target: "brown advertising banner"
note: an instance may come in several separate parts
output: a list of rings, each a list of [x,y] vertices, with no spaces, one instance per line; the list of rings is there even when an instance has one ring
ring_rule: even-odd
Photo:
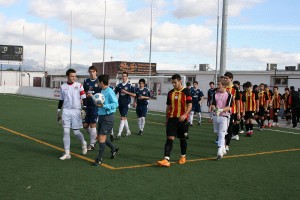
[[[149,75],[149,73],[150,67],[149,69],[150,64],[149,63],[131,62],[121,62],[118,67],[117,69],[117,73],[120,74],[124,71],[126,71],[130,74],[141,75]],[[151,63],[151,75],[155,75],[156,73],[156,63]]]

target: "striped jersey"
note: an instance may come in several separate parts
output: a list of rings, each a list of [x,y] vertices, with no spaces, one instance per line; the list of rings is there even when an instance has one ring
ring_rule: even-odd
[[[260,107],[268,105],[267,104],[268,99],[269,101],[268,97],[267,92],[263,91],[259,91],[258,95],[259,99],[259,105]]]
[[[226,91],[231,94],[233,99],[233,103],[231,109],[231,114],[236,114],[237,112],[236,101],[241,99],[240,98],[239,90],[236,86],[232,85],[233,86],[228,86],[226,87]]]
[[[182,89],[178,90],[173,89],[168,92],[167,101],[167,105],[170,106],[168,117],[173,118],[178,118],[185,113],[187,109],[187,105],[190,103],[192,103],[192,97],[189,89],[183,87]],[[188,119],[188,116],[187,117]]]
[[[75,82],[71,84],[67,83],[62,84],[60,90],[60,100],[63,100],[63,109],[81,109],[81,100],[87,97],[84,90],[82,84],[78,82]]]
[[[266,92],[268,97],[268,102],[270,103],[272,99],[273,95],[273,92],[271,90],[267,90]]]
[[[279,109],[281,106],[281,94],[277,93],[276,95],[274,92],[273,96],[273,100],[272,105],[274,109]]]
[[[242,103],[243,101],[244,105],[245,112],[255,112],[256,110],[258,98],[258,93],[253,91],[245,91],[242,98]]]

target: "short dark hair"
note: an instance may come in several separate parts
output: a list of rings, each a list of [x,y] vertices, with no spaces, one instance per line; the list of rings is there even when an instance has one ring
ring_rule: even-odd
[[[283,90],[288,91],[289,91],[289,88],[287,87]]]
[[[194,84],[196,83],[198,86],[198,82],[197,81],[193,81],[193,85]]]
[[[295,90],[294,86],[290,86],[290,90]]]
[[[236,85],[240,86],[240,82],[236,80],[232,82],[234,83],[232,84],[238,84]]]
[[[122,75],[125,74],[127,75],[128,78],[128,74],[129,75],[127,71],[123,71],[122,74]]]
[[[105,85],[108,85],[110,78],[108,74],[102,74],[98,76],[99,83],[100,82],[101,82]]]
[[[187,87],[191,86],[191,82],[187,82],[186,85]]]
[[[68,76],[72,73],[76,73],[76,70],[70,68],[70,70],[69,68],[66,72],[66,76]]]
[[[139,83],[141,83],[141,82],[145,84],[145,78],[144,80],[143,78],[139,80]]]
[[[176,80],[181,80],[181,76],[179,74],[175,74],[170,78],[173,80],[178,79]]]
[[[248,81],[242,85],[246,85],[244,86],[248,88],[252,86],[252,83]],[[258,85],[254,85],[253,88],[254,90],[254,86],[258,87],[256,86]]]
[[[209,85],[213,84],[214,86],[214,82],[212,81],[208,83],[210,84]]]
[[[276,89],[274,88],[278,89],[278,86],[274,86],[273,89]]]
[[[231,79],[233,79],[233,74],[231,72],[227,72],[223,75],[230,78]]]
[[[97,72],[97,67],[96,67],[92,65],[92,66],[89,67],[88,71],[93,70]]]

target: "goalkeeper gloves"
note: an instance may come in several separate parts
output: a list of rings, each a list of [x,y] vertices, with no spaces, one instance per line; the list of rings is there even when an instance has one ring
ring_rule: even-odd
[[[61,109],[57,109],[57,121],[60,126],[62,125],[62,114]]]
[[[214,110],[214,111],[217,117],[218,116],[219,116],[220,113],[223,112],[223,109],[218,108],[217,106]]]

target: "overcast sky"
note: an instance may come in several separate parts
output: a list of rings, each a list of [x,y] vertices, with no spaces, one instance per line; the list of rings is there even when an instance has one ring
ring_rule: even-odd
[[[64,68],[70,63],[71,10],[73,14],[72,21],[73,35],[72,62],[89,66],[93,62],[101,62],[103,57],[104,10],[105,6],[104,0],[0,0],[0,44],[15,45],[24,45],[24,63],[32,63],[43,68],[45,41],[45,32],[47,48],[46,69]],[[227,64],[227,70],[265,70],[267,63],[278,63],[279,68],[289,65],[297,65],[300,61],[300,0],[228,0],[229,4]],[[157,69],[192,69],[202,63],[208,63],[214,70],[216,63],[216,36],[218,0],[153,0],[153,17],[152,62],[157,64]],[[106,46],[105,61],[132,61],[149,62],[150,16],[151,0],[106,0],[107,13],[106,18]],[[220,0],[220,8],[222,8],[222,0]]]

